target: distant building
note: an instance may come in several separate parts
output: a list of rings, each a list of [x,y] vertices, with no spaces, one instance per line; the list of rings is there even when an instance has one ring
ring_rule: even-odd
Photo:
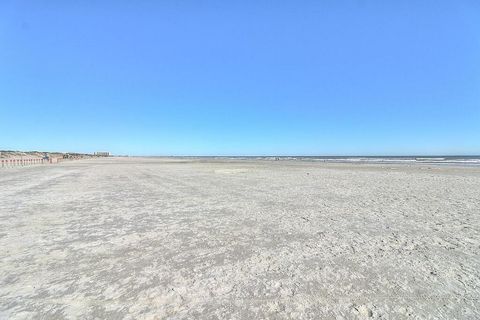
[[[94,154],[95,156],[104,157],[108,157],[110,155],[109,152],[95,152]]]

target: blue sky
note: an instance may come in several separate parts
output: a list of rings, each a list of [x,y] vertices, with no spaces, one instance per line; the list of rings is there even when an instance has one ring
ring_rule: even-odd
[[[0,2],[0,149],[45,150],[89,152],[106,150],[119,154],[142,155],[337,155],[480,154],[480,1],[141,1],[5,1]]]

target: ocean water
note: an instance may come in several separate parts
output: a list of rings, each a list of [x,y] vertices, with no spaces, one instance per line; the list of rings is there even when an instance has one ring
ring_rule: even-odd
[[[280,161],[285,160],[308,161],[312,161],[336,163],[372,163],[415,164],[439,164],[462,165],[469,165],[480,166],[480,156],[474,156],[470,155],[468,156],[251,156],[219,157],[209,157],[207,158],[228,159],[237,159],[276,160]]]
[[[345,163],[401,163],[440,164],[474,165],[480,165],[480,156],[308,156],[306,157],[293,157],[294,159],[306,161],[340,162]],[[281,157],[276,159],[283,159]]]

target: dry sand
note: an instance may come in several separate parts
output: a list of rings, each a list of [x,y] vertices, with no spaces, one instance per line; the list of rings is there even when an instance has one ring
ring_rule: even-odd
[[[285,161],[249,161],[121,158],[83,160],[55,165],[0,170],[0,318],[17,319],[94,319],[200,319],[353,319],[360,318],[403,319],[480,319],[480,167],[333,164]]]

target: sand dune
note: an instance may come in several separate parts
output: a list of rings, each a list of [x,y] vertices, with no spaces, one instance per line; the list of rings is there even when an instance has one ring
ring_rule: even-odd
[[[446,166],[338,164],[285,161],[185,160],[142,158],[107,158],[75,161],[52,166],[13,168],[0,171],[0,318],[17,319],[45,318],[128,319],[320,319],[476,319],[480,318],[480,168]]]

